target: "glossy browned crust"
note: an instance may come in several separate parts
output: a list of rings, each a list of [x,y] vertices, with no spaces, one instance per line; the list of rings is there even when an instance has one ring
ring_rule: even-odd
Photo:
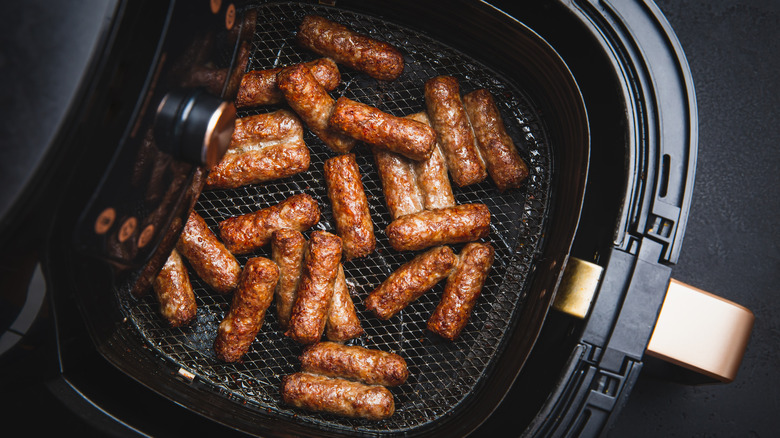
[[[377,385],[366,385],[361,383],[339,378],[334,378],[307,373],[296,373],[282,377],[280,390],[282,400],[285,404],[303,409],[320,412],[324,412],[346,417],[373,420],[379,420],[386,419],[392,416],[395,410],[393,395],[387,388]]]
[[[210,171],[206,183],[208,188],[234,188],[249,184],[255,184],[287,177],[309,170],[310,156],[309,150],[303,139],[303,127],[298,117],[288,110],[279,110],[274,112],[239,118],[236,122],[231,144],[219,164]]]
[[[332,342],[321,342],[305,348],[300,358],[301,364],[301,371],[333,377],[340,377],[359,381],[371,385],[396,386],[404,383],[409,376],[409,372],[405,360],[399,355],[389,352],[357,346],[349,346]]]
[[[366,256],[374,251],[376,244],[372,221],[358,166],[354,154],[344,154],[326,160],[324,164],[324,173],[328,196],[331,203],[333,215],[337,232],[343,243],[343,257],[346,261]]]
[[[413,167],[417,184],[423,197],[424,208],[428,210],[453,206],[456,204],[450,181],[446,161],[438,141],[437,141],[429,158],[425,160],[413,162]],[[425,112],[419,112],[406,117],[430,125],[429,118]]]
[[[223,294],[230,292],[236,287],[241,269],[240,265],[234,256],[208,227],[205,221],[194,209],[190,214],[178,241],[175,247],[181,256],[187,259],[198,276],[216,291]]]
[[[404,216],[393,221],[386,228],[385,232],[392,247],[399,251],[413,251],[439,245],[463,243],[477,240],[486,237],[490,230],[490,213],[486,205],[478,203],[464,204],[433,210],[427,210]]]
[[[411,119],[393,116],[372,106],[351,100],[345,97],[341,97],[337,100],[330,119],[330,126],[336,130],[368,144],[400,154],[413,160],[423,160],[429,157],[436,141],[436,134],[430,126]]]
[[[255,106],[277,104],[284,102],[284,96],[278,87],[277,74],[285,67],[277,67],[269,69],[249,71],[243,77],[235,101],[235,107],[240,108]],[[309,62],[303,63],[309,70],[318,83],[327,91],[331,91],[339,85],[341,79],[337,64],[330,58],[320,58]]]
[[[423,197],[417,182],[413,166],[413,161],[401,155],[376,147],[372,147],[376,168],[381,181],[386,205],[391,215],[391,219],[395,219],[404,215],[420,211],[424,208]]]
[[[400,51],[389,44],[355,32],[344,26],[319,16],[309,15],[302,20],[297,36],[298,44],[318,54],[335,59],[338,63],[346,65],[356,70],[361,71],[376,79],[389,81],[397,79],[403,71],[404,65],[403,57]]]
[[[339,153],[346,153],[354,147],[356,140],[349,136],[331,129],[329,125],[329,119],[334,108],[335,101],[318,82],[307,67],[300,64],[283,68],[277,77],[279,88],[288,104],[302,119],[312,132],[318,136],[332,151]]]
[[[424,90],[427,112],[447,162],[448,169],[453,180],[458,186],[462,187],[480,182],[487,178],[487,171],[476,142],[472,128],[461,100],[458,80],[451,76],[438,76],[430,79],[425,83]]]
[[[357,314],[346,280],[343,266],[339,266],[338,273],[334,283],[334,289],[327,315],[327,320],[325,330],[325,335],[327,339],[331,341],[342,342],[355,338],[363,334],[364,332]]]
[[[520,156],[513,141],[508,134],[492,95],[486,89],[479,89],[464,96],[463,103],[473,127],[477,141],[491,178],[501,191],[513,188],[520,187],[529,174],[528,166]]]
[[[316,201],[309,194],[298,194],[290,197],[278,204],[250,213],[225,219],[219,223],[219,230],[220,236],[228,250],[235,254],[246,254],[259,249],[268,244],[274,231],[284,228],[288,228],[303,232],[315,225],[320,220],[320,212]]]
[[[424,293],[431,289],[440,281],[447,277],[456,266],[457,257],[449,246],[439,246],[417,256],[397,269],[381,284],[368,295],[364,302],[365,307],[379,318],[383,320],[388,320]]]
[[[289,327],[285,335],[302,344],[309,344],[319,341],[322,336],[327,320],[327,315],[333,293],[334,286],[341,260],[341,253],[342,243],[339,237],[325,231],[317,230],[312,232],[306,249],[302,277],[297,292],[297,296],[292,310]]]
[[[264,322],[265,314],[273,299],[274,290],[279,277],[279,268],[271,260],[261,257],[256,257],[248,260],[242,272],[238,286],[233,295],[231,308],[219,326],[214,344],[214,348],[217,358],[226,362],[234,362],[240,359],[248,350]]]
[[[473,308],[481,292],[494,260],[494,250],[490,244],[473,242],[465,245],[460,254],[458,266],[448,279],[441,299],[437,307],[427,322],[427,328],[448,340],[455,340],[467,324]]]
[[[153,283],[153,289],[160,305],[160,312],[173,328],[188,324],[196,315],[197,307],[194,293],[187,270],[178,252],[174,248]]]
[[[296,294],[302,273],[306,241],[302,233],[296,230],[288,229],[281,229],[274,232],[271,239],[271,259],[280,267],[280,276],[275,291],[275,298],[277,317],[282,331],[287,330],[293,305],[295,301]]]

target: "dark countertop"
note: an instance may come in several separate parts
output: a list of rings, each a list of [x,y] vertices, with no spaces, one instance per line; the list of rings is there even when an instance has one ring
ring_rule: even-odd
[[[716,294],[751,309],[756,317],[753,333],[736,380],[730,384],[697,386],[674,383],[650,373],[643,373],[609,436],[616,437],[776,437],[780,428],[780,295],[780,228],[777,221],[780,210],[780,129],[776,126],[780,112],[780,3],[774,0],[728,1],[693,1],[657,0],[658,4],[677,34],[690,64],[696,91],[699,117],[699,150],[693,201],[679,261],[673,271],[674,278]]]

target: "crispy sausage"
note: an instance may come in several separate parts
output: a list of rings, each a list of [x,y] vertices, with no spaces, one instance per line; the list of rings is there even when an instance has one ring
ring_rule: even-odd
[[[391,219],[395,219],[404,215],[420,211],[424,208],[423,197],[417,182],[413,166],[413,161],[401,155],[376,147],[372,147],[376,168],[381,181],[386,205],[391,215]]]
[[[302,272],[306,242],[305,238],[300,231],[289,229],[281,229],[274,232],[271,239],[271,248],[272,260],[280,267],[280,276],[275,291],[275,301],[278,320],[283,332],[289,327],[290,316],[295,299]]]
[[[280,390],[282,400],[285,404],[312,411],[324,412],[347,417],[371,420],[379,420],[386,419],[392,416],[395,410],[393,395],[387,388],[379,385],[369,385],[340,378],[334,378],[307,373],[295,373],[283,377]]]
[[[434,210],[427,210],[404,216],[391,222],[386,228],[385,232],[388,237],[390,245],[398,251],[415,251],[438,245],[464,243],[486,237],[490,230],[490,212],[486,205],[478,203],[464,204]]]
[[[333,58],[337,62],[359,71],[363,72],[376,79],[389,81],[397,79],[403,71],[404,65],[403,56],[399,50],[389,44],[355,32],[342,25],[316,15],[307,15],[302,21],[297,34],[297,41],[301,46],[321,55]]]
[[[247,261],[232,299],[230,310],[219,325],[214,345],[216,356],[221,360],[227,362],[234,362],[239,360],[248,350],[263,324],[266,311],[273,300],[274,290],[279,277],[279,268],[271,260],[261,257],[255,257]]]
[[[358,337],[364,332],[359,319],[346,282],[343,266],[339,266],[338,273],[335,281],[333,294],[327,316],[325,331],[326,338],[331,341],[342,342]]]
[[[236,108],[241,108],[254,106],[278,104],[284,102],[284,96],[278,86],[277,75],[285,67],[277,67],[263,70],[254,70],[244,74],[235,102]],[[303,63],[310,71],[319,84],[327,91],[333,91],[339,84],[341,79],[337,64],[330,58],[320,58],[313,61]]]
[[[301,364],[301,371],[333,377],[341,377],[359,381],[371,385],[396,386],[404,383],[409,376],[409,372],[405,360],[399,355],[389,352],[357,346],[349,346],[332,342],[321,342],[305,348],[300,358]]]
[[[292,309],[289,327],[285,335],[302,344],[309,344],[319,341],[322,336],[327,320],[327,316],[341,259],[341,253],[342,243],[339,237],[325,231],[317,230],[312,232],[306,249],[302,277],[297,292],[296,300]]]
[[[245,117],[237,119],[230,147],[218,165],[209,172],[206,183],[208,188],[234,188],[249,184],[254,184],[288,177],[308,170],[310,162],[310,152],[303,139],[303,128],[299,119],[289,110],[279,110],[274,112]]]
[[[174,248],[167,260],[153,282],[153,289],[160,305],[160,313],[169,323],[173,327],[179,327],[187,324],[195,317],[197,310],[194,292],[185,266],[178,252]]]
[[[312,132],[316,135],[333,151],[339,153],[345,153],[352,149],[356,142],[354,138],[339,132],[334,131],[329,125],[329,119],[336,103],[334,100],[304,65],[299,64],[282,69],[278,76],[278,86],[290,107],[300,116]]]
[[[441,299],[437,307],[427,322],[428,329],[451,341],[456,339],[468,322],[472,310],[482,290],[485,281],[494,260],[494,250],[490,244],[473,242],[464,246],[459,256],[459,262],[457,267],[448,279]]]
[[[309,229],[320,220],[320,212],[316,201],[309,194],[299,194],[290,197],[278,204],[250,213],[225,219],[219,223],[219,230],[220,236],[228,250],[235,254],[244,254],[252,252],[268,244],[274,231],[284,228],[290,228],[301,232]]]
[[[351,100],[345,97],[341,97],[337,100],[330,119],[330,125],[333,129],[376,147],[380,147],[407,157],[413,160],[423,160],[428,158],[436,141],[436,133],[430,126],[411,119],[393,116],[372,106]]]
[[[502,119],[493,97],[486,89],[479,89],[464,96],[463,103],[475,133],[476,138],[491,178],[501,191],[519,187],[529,174],[528,166],[520,156],[511,138],[507,133]]]
[[[212,287],[216,291],[223,294],[231,292],[238,283],[238,278],[241,271],[241,266],[235,257],[209,228],[205,221],[194,209],[190,215],[178,240],[176,246],[177,251],[187,260],[200,278]]]
[[[324,164],[324,173],[328,196],[331,203],[333,215],[337,232],[343,243],[343,259],[350,260],[366,256],[373,252],[376,246],[376,242],[367,199],[361,179],[358,165],[353,154],[344,154],[326,160]]]
[[[417,183],[423,197],[424,204],[424,208],[429,210],[434,209],[455,206],[455,200],[450,182],[446,161],[440,146],[437,141],[433,149],[430,157],[426,160],[414,162],[413,166]],[[429,118],[425,112],[421,112],[406,116],[420,122],[430,125]]]
[[[457,262],[457,257],[449,246],[439,246],[417,256],[397,269],[381,284],[368,295],[364,302],[367,309],[383,320],[389,319],[423,294],[431,289],[440,281],[450,275]]]
[[[435,130],[453,180],[459,188],[480,182],[487,178],[487,173],[484,162],[477,145],[472,128],[461,100],[458,80],[451,76],[438,76],[428,80],[425,84],[424,91],[427,113]]]

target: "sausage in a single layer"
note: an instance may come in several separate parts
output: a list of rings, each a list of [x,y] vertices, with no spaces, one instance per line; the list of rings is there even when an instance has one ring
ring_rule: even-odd
[[[405,361],[399,354],[357,346],[349,346],[332,342],[321,342],[305,348],[300,358],[301,364],[301,371],[333,377],[341,377],[359,381],[371,385],[397,386],[404,383],[409,376],[409,372]]]
[[[417,256],[397,269],[381,284],[368,295],[364,302],[367,309],[383,320],[388,320],[423,294],[431,289],[440,281],[448,277],[456,265],[457,257],[449,246],[439,246]]]
[[[173,327],[179,327],[187,324],[196,316],[197,306],[194,293],[187,270],[178,252],[174,248],[167,260],[153,282],[153,289],[160,305],[160,313],[169,323]]]
[[[370,420],[379,420],[386,419],[392,416],[395,410],[393,395],[388,389],[380,385],[369,385],[341,378],[334,378],[308,373],[299,373],[283,376],[280,390],[282,400],[285,404],[312,411],[323,412],[351,418],[358,418]]]
[[[479,203],[471,203],[433,210],[426,210],[404,216],[393,221],[386,228],[385,232],[389,240],[390,245],[397,251],[415,251],[438,245],[465,243],[486,237],[490,230],[490,212],[486,205]]]
[[[248,260],[242,272],[239,283],[233,295],[230,310],[219,325],[214,344],[214,349],[217,357],[221,360],[227,362],[234,362],[239,360],[249,349],[263,324],[266,311],[273,300],[274,291],[279,275],[279,268],[271,260],[261,257],[256,257]]]
[[[490,244],[473,242],[464,246],[459,256],[459,262],[457,267],[447,280],[442,297],[437,307],[427,322],[427,328],[448,340],[455,340],[466,325],[483,287],[494,260],[494,250]]]
[[[430,157],[426,160],[413,162],[413,166],[417,184],[423,197],[424,204],[424,208],[428,210],[454,206],[456,203],[450,182],[446,161],[438,141],[434,146]],[[421,112],[406,116],[420,122],[430,125],[429,118],[425,112]]]
[[[208,226],[205,221],[194,209],[190,215],[178,240],[176,246],[177,251],[188,261],[198,276],[216,291],[223,294],[231,292],[237,286],[241,267],[236,258],[217,237]]]
[[[303,232],[315,225],[320,220],[320,212],[316,201],[309,194],[297,194],[275,205],[259,210],[255,212],[228,218],[219,223],[219,230],[220,236],[228,250],[235,254],[246,254],[259,249],[268,244],[274,231],[284,228],[288,228]]]
[[[244,74],[235,102],[236,108],[277,104],[284,102],[284,97],[278,86],[277,75],[285,66],[261,70],[254,70]],[[336,64],[331,58],[320,58],[304,64],[325,90],[330,91],[334,90],[340,83],[340,73]]]
[[[295,299],[303,268],[304,255],[307,241],[301,232],[291,229],[279,229],[272,234],[271,243],[272,260],[280,267],[280,276],[275,291],[275,298],[277,318],[283,331],[287,330],[292,309]]]
[[[491,93],[483,88],[464,95],[463,103],[474,130],[477,141],[491,178],[501,191],[521,186],[529,173],[527,165],[520,156],[511,138],[508,134],[497,106]]]
[[[386,205],[390,213],[391,219],[395,219],[404,215],[417,212],[423,210],[424,206],[423,196],[417,182],[413,166],[413,161],[399,154],[376,147],[372,147],[377,171],[381,181]]]
[[[338,342],[343,342],[357,337],[364,333],[363,329],[357,314],[346,280],[343,266],[339,266],[338,274],[334,283],[334,290],[327,316],[327,320],[325,330],[325,335],[328,340]]]
[[[376,246],[376,242],[367,199],[361,179],[361,175],[354,154],[344,154],[326,160],[324,164],[324,173],[328,196],[330,201],[337,232],[343,243],[343,258],[348,261],[357,258],[364,257],[373,252]]]
[[[297,34],[297,42],[302,46],[323,56],[331,57],[337,62],[359,71],[363,72],[376,79],[389,81],[397,79],[403,71],[404,65],[403,55],[398,49],[387,43],[353,31],[349,28],[320,16],[308,15],[302,21]]]

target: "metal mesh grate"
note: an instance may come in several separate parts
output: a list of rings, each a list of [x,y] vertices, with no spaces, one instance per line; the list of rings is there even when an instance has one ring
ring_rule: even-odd
[[[293,37],[304,14],[316,13],[398,46],[405,53],[405,73],[396,81],[384,84],[341,66],[342,84],[331,94],[335,97],[343,95],[399,116],[424,110],[423,84],[427,79],[444,73],[459,78],[463,94],[484,86],[495,96],[508,130],[529,165],[530,175],[524,188],[501,194],[490,180],[461,190],[453,186],[458,203],[483,202],[492,213],[491,233],[487,239],[496,248],[496,261],[466,329],[455,342],[446,342],[427,332],[424,326],[443,292],[443,282],[389,321],[381,321],[365,310],[362,300],[394,270],[417,254],[392,250],[383,231],[390,220],[372,156],[364,144],[354,148],[371,209],[378,250],[369,257],[344,263],[345,273],[366,334],[352,343],[398,353],[407,360],[411,375],[404,385],[391,389],[396,401],[396,414],[387,421],[371,422],[297,411],[281,404],[278,390],[281,376],[298,371],[301,346],[283,336],[276,320],[274,305],[269,309],[263,328],[241,363],[225,364],[216,360],[212,347],[219,323],[231,305],[229,298],[215,293],[191,271],[198,303],[197,319],[185,328],[169,328],[158,314],[158,304],[152,294],[138,300],[123,298],[128,316],[152,348],[215,388],[215,392],[238,400],[249,408],[320,427],[365,434],[401,432],[429,424],[450,412],[487,376],[492,359],[499,354],[502,340],[523,303],[527,279],[540,248],[550,193],[551,155],[542,124],[522,92],[509,81],[465,55],[414,31],[357,13],[308,4],[288,3],[258,5],[258,20],[248,69],[262,69],[311,60],[317,56],[295,46]],[[312,153],[310,171],[283,180],[231,190],[205,191],[195,208],[215,232],[219,221],[235,215],[249,213],[281,201],[296,193],[308,193],[317,200],[324,215],[316,228],[335,232],[323,177],[323,161],[333,155],[318,138],[306,130],[304,138]],[[279,109],[268,107],[238,113],[242,116]],[[269,248],[250,255],[270,257]],[[249,256],[238,257],[243,266]]]

